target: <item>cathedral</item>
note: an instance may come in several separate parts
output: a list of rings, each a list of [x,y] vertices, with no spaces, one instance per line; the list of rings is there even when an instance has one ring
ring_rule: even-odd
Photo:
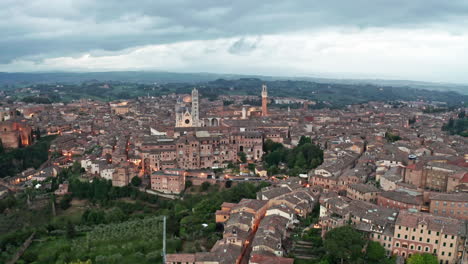
[[[195,87],[192,91],[191,102],[191,107],[186,106],[180,98],[178,100],[175,107],[176,121],[176,127],[200,127],[199,110],[199,98],[198,91]]]

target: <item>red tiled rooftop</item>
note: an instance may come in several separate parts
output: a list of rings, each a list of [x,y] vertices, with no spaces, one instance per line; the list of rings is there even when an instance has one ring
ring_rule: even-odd
[[[261,264],[292,264],[294,263],[294,259],[290,258],[279,257],[273,256],[268,256],[255,254],[255,255],[252,256],[250,260],[250,263]]]
[[[225,208],[231,208],[231,209],[238,204],[233,203],[223,202],[221,206],[221,208],[227,207]]]
[[[180,262],[184,263],[186,262],[191,263],[195,262],[195,254],[167,254],[166,258],[166,262]]]

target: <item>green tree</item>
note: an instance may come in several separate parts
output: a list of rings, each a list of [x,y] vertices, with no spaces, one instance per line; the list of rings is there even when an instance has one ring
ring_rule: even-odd
[[[239,159],[242,163],[246,163],[247,161],[247,157],[245,153],[246,152],[240,152],[238,153]]]
[[[362,255],[362,249],[365,243],[365,242],[361,234],[355,230],[350,226],[344,226],[333,229],[326,234],[324,242],[324,247],[329,257],[334,263],[338,263],[349,262],[359,259]]]
[[[298,146],[305,145],[303,144],[309,143],[311,144],[312,142],[310,137],[302,136],[301,137],[299,141]]]
[[[73,223],[70,221],[67,222],[66,230],[66,234],[67,238],[71,239],[71,238],[75,237],[76,233],[75,227]]]
[[[407,264],[437,264],[438,262],[437,257],[433,255],[425,253],[423,254],[414,254],[410,257],[407,260]]]
[[[126,216],[122,209],[118,207],[116,207],[107,212],[105,216],[107,224],[108,223],[116,223],[124,221],[126,218]]]
[[[395,142],[402,139],[401,138],[399,135],[395,135],[389,132],[386,132],[385,134],[385,138],[390,142]]]
[[[231,188],[232,184],[232,180],[229,180],[225,181],[225,188]]]
[[[303,153],[302,152],[298,152],[296,156],[296,159],[294,167],[300,169],[306,169],[306,166],[307,162],[305,158]]]
[[[263,150],[267,153],[270,153],[277,150],[284,149],[284,147],[281,143],[275,142],[270,139],[267,139],[264,144],[263,146]]]
[[[134,176],[131,180],[131,184],[136,187],[140,186],[142,183],[142,181],[140,177],[136,176]]]
[[[186,180],[185,185],[185,189],[187,189],[193,186],[193,182],[189,180]]]
[[[203,182],[201,186],[201,191],[204,192],[208,190],[211,185],[209,182]]]
[[[370,263],[381,263],[381,261],[384,257],[385,259],[385,249],[377,242],[371,241],[370,240],[366,250],[366,258],[369,262]]]
[[[72,198],[73,197],[69,194],[65,194],[67,195],[64,195],[60,201],[59,205],[62,210],[65,210],[69,208],[71,204]]]
[[[460,119],[464,119],[466,116],[466,114],[464,110],[462,111],[458,114],[458,118]]]

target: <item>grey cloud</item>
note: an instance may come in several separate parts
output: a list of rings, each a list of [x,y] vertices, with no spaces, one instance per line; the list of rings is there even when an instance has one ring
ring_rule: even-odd
[[[467,25],[468,2],[464,0],[441,1],[437,0],[387,0],[359,0],[351,1],[333,0],[323,1],[319,0],[285,1],[280,0],[264,1],[238,0],[234,1],[218,0],[157,0],[135,0],[131,1],[109,0],[94,1],[90,0],[0,0],[0,33],[0,63],[7,63],[19,58],[42,57],[75,56],[84,52],[117,51],[143,45],[171,43],[190,40],[198,40],[281,33],[295,31],[319,29],[325,27],[361,28],[374,27],[427,27],[438,25],[447,29],[463,27]],[[242,38],[227,49],[234,54],[241,54],[255,49],[256,44],[247,42]]]
[[[260,40],[259,38],[255,39],[256,40],[251,40],[243,38],[240,38],[231,45],[228,50],[231,54],[242,55],[248,54],[257,48],[257,45]]]

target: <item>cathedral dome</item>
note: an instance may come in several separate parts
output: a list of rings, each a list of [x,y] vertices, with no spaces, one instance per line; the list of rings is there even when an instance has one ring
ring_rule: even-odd
[[[187,103],[191,103],[192,101],[192,97],[188,95],[189,96],[185,96],[183,99],[183,102]]]

